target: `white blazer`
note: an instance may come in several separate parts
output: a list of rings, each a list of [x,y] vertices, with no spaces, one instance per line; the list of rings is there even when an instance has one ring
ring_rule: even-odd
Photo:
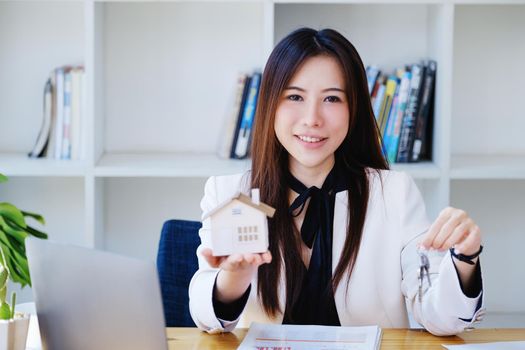
[[[421,196],[413,180],[403,172],[391,171],[380,171],[380,176],[374,171],[369,171],[370,194],[359,252],[347,287],[348,277],[343,277],[334,293],[335,302],[341,326],[378,325],[384,328],[409,328],[407,309],[412,313],[414,319],[435,335],[450,335],[459,333],[481,320],[484,313],[483,293],[472,299],[464,295],[450,254],[429,254],[432,285],[425,293],[421,304],[418,295],[418,281],[419,259],[416,246],[420,239],[430,226]],[[210,267],[199,251],[204,247],[209,247],[209,219],[206,219],[199,233],[202,243],[197,250],[199,269],[192,278],[189,288],[190,312],[194,321],[199,328],[210,333],[230,331],[236,326],[249,327],[251,322],[272,323],[282,323],[283,314],[271,319],[265,313],[257,297],[257,276],[252,281],[251,291],[246,306],[239,319],[231,322],[218,319],[215,314],[212,301],[213,286],[219,269]],[[208,179],[201,205],[204,215],[239,191],[249,194],[250,172],[243,174],[212,177]],[[347,221],[347,191],[337,193],[334,212],[332,268],[335,270],[341,255],[346,235]],[[284,271],[278,286],[280,304],[283,311],[286,297]]]

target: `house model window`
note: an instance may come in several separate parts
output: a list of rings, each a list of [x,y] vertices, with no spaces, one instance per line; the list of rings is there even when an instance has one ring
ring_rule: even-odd
[[[259,198],[259,189],[252,189],[251,194],[251,198],[243,193],[237,193],[232,197],[204,216],[203,220],[210,219],[211,234],[211,246],[214,256],[220,256],[230,255],[236,253],[260,253],[265,252],[268,248],[268,228],[267,217],[273,217],[275,209],[261,202]]]

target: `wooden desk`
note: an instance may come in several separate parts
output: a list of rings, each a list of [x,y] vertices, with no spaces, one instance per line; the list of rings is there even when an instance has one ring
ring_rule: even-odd
[[[525,329],[478,329],[468,332],[463,333],[458,336],[444,337],[436,337],[425,331],[421,330],[399,329],[383,329],[382,343],[380,349],[385,350],[409,349],[419,350],[444,349],[440,344],[457,344],[520,340],[525,342]],[[247,329],[237,329],[233,332],[229,333],[210,335],[194,328],[167,328],[168,342],[170,350],[181,349],[201,349],[228,350],[237,348],[246,334]]]

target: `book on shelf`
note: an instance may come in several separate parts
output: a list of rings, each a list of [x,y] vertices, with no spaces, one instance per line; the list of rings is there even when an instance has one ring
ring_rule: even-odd
[[[82,67],[63,66],[53,70],[45,84],[44,93],[43,121],[35,144],[28,156],[32,158],[44,157],[52,159],[80,159],[82,155],[82,117],[84,101],[83,87],[83,79],[84,71]]]
[[[225,125],[221,134],[219,149],[217,154],[222,158],[230,158],[232,151],[232,147],[234,143],[238,124],[239,124],[242,114],[240,114],[241,108],[243,104],[243,99],[247,93],[247,85],[246,83],[249,79],[249,75],[245,73],[240,73],[237,79],[235,90],[233,103],[230,103]]]
[[[384,75],[380,75],[377,79],[371,98],[372,100],[373,110],[376,121],[379,125],[379,120],[380,116],[381,108],[385,94],[386,86],[386,78]]]
[[[418,111],[416,122],[415,134],[411,152],[410,161],[415,162],[421,159],[429,159],[430,154],[427,154],[428,147],[425,146],[432,141],[430,140],[427,141],[427,137],[432,137],[428,133],[427,127],[428,121],[432,119],[433,111],[433,106],[435,83],[435,78],[437,66],[436,61],[430,60],[424,64],[426,65],[421,102]]]
[[[410,86],[408,103],[405,114],[403,118],[399,143],[397,157],[397,162],[402,163],[408,162],[415,133],[415,126],[417,115],[417,109],[419,104],[424,71],[424,67],[418,63],[411,66],[412,76]]]
[[[380,110],[379,108],[378,123],[379,129],[382,136],[384,135],[386,126],[390,112],[397,87],[398,83],[397,77],[393,75],[388,77],[386,82],[383,99],[382,100]]]
[[[82,113],[84,104],[83,99],[84,94],[83,91],[84,79],[83,68],[79,67],[74,67],[71,71],[72,88],[71,95],[71,140],[70,159],[77,160],[83,158],[81,146],[83,144],[82,139],[82,134],[81,130],[83,130],[82,121],[83,123]]]
[[[71,143],[71,139],[70,135],[71,131],[71,96],[72,88],[71,73],[71,69],[69,68],[65,71],[64,78],[64,85],[63,108],[63,119],[61,151],[60,152],[60,159],[70,159]]]
[[[43,120],[41,128],[34,146],[32,150],[29,154],[29,157],[34,158],[43,156],[45,149],[48,144],[49,137],[50,131],[52,125],[53,107],[53,86],[50,78],[47,79],[44,89],[43,108]]]
[[[408,70],[404,70],[402,74],[397,97],[398,98],[397,107],[393,114],[391,116],[393,119],[391,123],[391,130],[388,136],[386,147],[387,154],[387,158],[390,163],[394,163],[396,160],[400,134],[402,121],[406,109],[408,98],[411,76],[411,72]]]
[[[251,144],[252,132],[261,80],[261,74],[258,70],[252,74],[240,73],[237,78],[235,91],[232,95],[234,101],[230,104],[229,111],[222,130],[217,153],[220,158],[243,159],[248,157]]]
[[[378,77],[381,72],[379,68],[378,67],[373,65],[374,66],[370,66],[366,67],[366,72],[368,87],[369,93],[371,96],[376,81]]]
[[[235,124],[235,128],[233,134],[230,151],[229,156],[233,159],[237,157],[235,157],[236,143],[237,145],[239,131],[242,119],[243,119],[244,109],[246,105],[248,96],[249,94],[252,77],[251,75],[248,75],[245,80],[243,88],[242,97],[239,102],[238,115]]]
[[[380,72],[375,79],[371,68],[367,68],[367,76],[369,89],[373,86],[370,98],[378,129],[382,138],[382,151],[389,163],[414,162],[431,159],[431,147],[433,128],[434,91],[437,63],[432,59],[421,63],[413,64],[396,70],[395,74],[387,76]]]
[[[235,146],[234,158],[241,159],[248,157],[249,150],[251,139],[253,123],[254,120],[258,95],[260,85],[261,73],[255,72],[251,78],[248,94],[244,107],[242,119],[237,134],[237,138]]]
[[[383,150],[384,157],[388,157],[388,149],[391,142],[393,132],[395,124],[395,115],[399,107],[399,101],[400,79],[402,76],[402,72],[397,72],[396,76],[397,82],[395,91],[393,95],[392,105],[388,114],[387,119],[386,125],[383,134],[383,144],[382,142]]]

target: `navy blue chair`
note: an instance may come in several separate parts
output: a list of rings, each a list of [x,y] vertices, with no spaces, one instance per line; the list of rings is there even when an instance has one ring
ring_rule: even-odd
[[[165,319],[167,327],[196,327],[189,313],[189,305],[188,288],[191,278],[198,268],[198,260],[196,254],[196,250],[200,242],[198,231],[202,227],[201,222],[181,220],[170,220],[163,223],[157,256],[157,266],[161,288]]]

